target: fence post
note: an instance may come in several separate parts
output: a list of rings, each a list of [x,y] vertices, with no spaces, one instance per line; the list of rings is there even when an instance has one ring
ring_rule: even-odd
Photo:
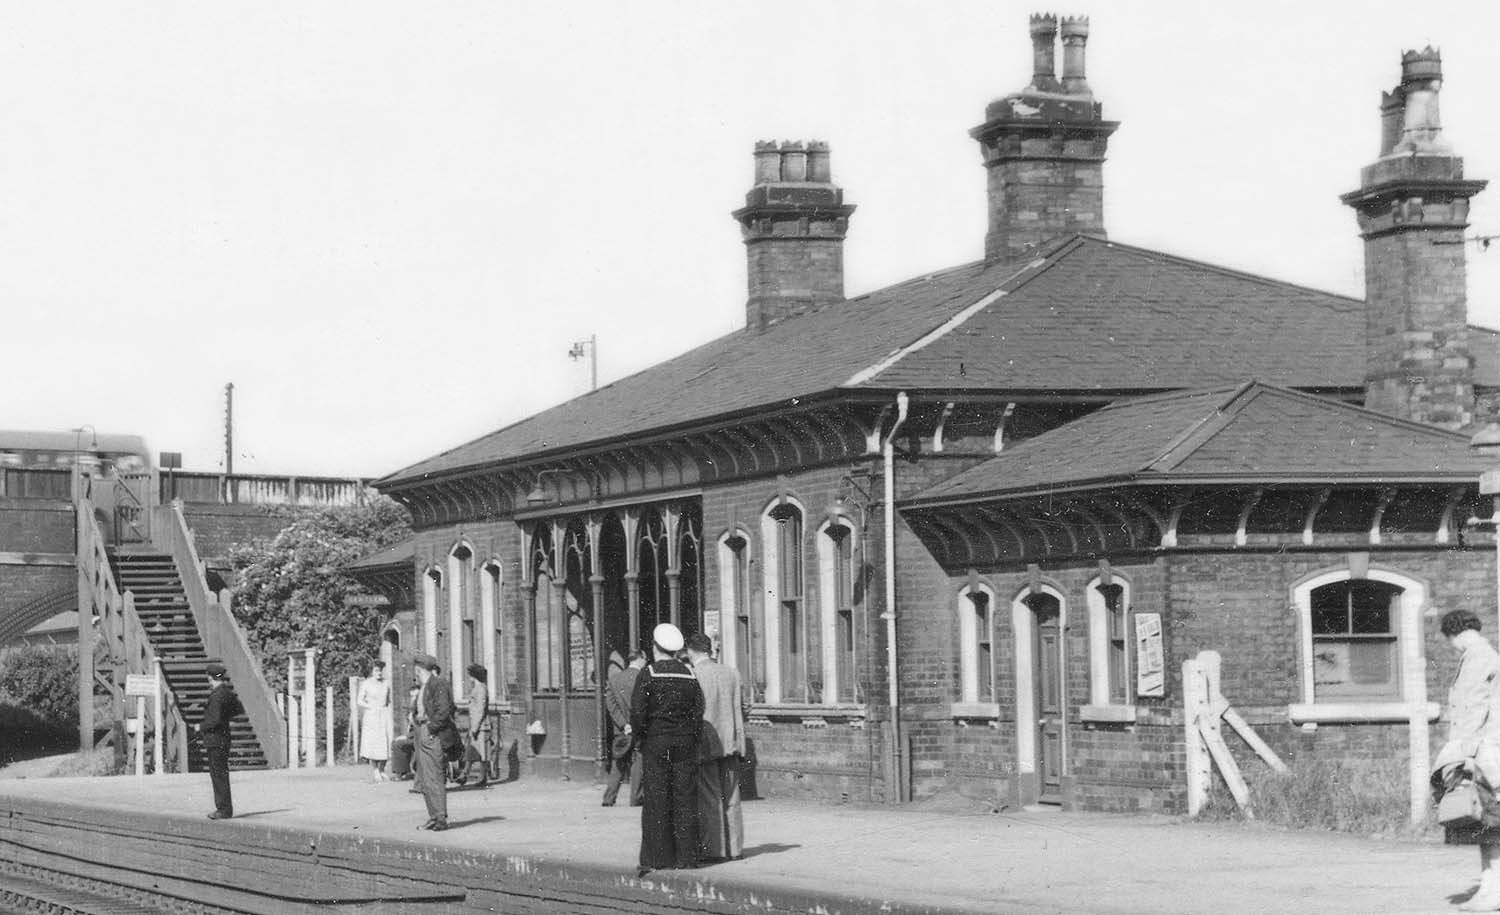
[[[331,684],[325,687],[325,701],[324,705],[325,719],[325,750],[326,766],[332,767],[336,764],[334,748],[335,744],[334,715],[334,688]]]
[[[1207,687],[1202,667],[1196,659],[1188,659],[1183,661],[1183,691],[1188,809],[1189,816],[1199,815],[1206,801],[1211,774],[1211,763],[1207,746],[1200,729],[1200,721],[1208,703]]]
[[[288,655],[288,670],[285,707],[285,714],[288,732],[287,736],[288,756],[287,765],[289,769],[298,769],[301,749],[299,739],[299,710],[294,689],[296,677],[296,655],[293,653]]]

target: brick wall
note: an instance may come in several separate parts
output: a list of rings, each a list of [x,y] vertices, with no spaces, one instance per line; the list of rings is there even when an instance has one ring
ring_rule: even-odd
[[[72,553],[75,547],[74,516],[71,504],[67,501],[22,499],[0,499],[0,552],[33,553]]]

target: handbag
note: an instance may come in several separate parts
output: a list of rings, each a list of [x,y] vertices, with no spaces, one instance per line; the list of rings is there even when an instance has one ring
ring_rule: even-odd
[[[1456,828],[1469,828],[1483,825],[1484,810],[1477,787],[1473,779],[1465,778],[1447,790],[1443,795],[1438,806],[1438,822],[1445,827]]]

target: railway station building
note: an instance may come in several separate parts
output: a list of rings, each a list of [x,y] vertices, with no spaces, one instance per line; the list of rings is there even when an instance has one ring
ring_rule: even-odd
[[[366,564],[401,596],[401,652],[433,652],[459,683],[468,662],[485,663],[507,738],[521,741],[525,777],[587,777],[608,757],[600,688],[611,656],[645,644],[658,621],[709,633],[751,692],[749,776],[759,794],[891,803],[953,791],[1010,804],[1053,803],[1080,810],[1182,812],[1187,761],[1182,664],[1208,649],[1222,654],[1222,694],[1284,759],[1424,758],[1454,663],[1434,621],[1450,609],[1475,609],[1495,632],[1495,548],[1478,476],[1495,461],[1469,446],[1500,392],[1500,335],[1467,322],[1464,237],[1469,199],[1483,188],[1445,141],[1437,118],[1441,60],[1431,49],[1404,54],[1399,84],[1382,98],[1382,146],[1342,197],[1366,246],[1366,297],[1354,299],[1130,245],[1105,232],[1103,165],[1115,130],[1086,75],[1087,19],[1031,18],[1033,77],[1025,87],[990,103],[969,133],[988,176],[989,223],[984,258],[846,299],[841,254],[854,212],[822,142],[757,143],[751,187],[734,216],[749,258],[744,328],[653,367],[388,475],[374,485],[412,510],[415,540]]]

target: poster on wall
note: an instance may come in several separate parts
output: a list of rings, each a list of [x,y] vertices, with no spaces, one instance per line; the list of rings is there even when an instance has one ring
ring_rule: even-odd
[[[1137,647],[1137,695],[1145,697],[1159,697],[1164,695],[1164,663],[1160,614],[1154,613],[1139,613],[1134,616]]]
[[[720,612],[717,610],[705,610],[702,615],[703,623],[703,633],[713,639],[717,644],[720,634]]]

